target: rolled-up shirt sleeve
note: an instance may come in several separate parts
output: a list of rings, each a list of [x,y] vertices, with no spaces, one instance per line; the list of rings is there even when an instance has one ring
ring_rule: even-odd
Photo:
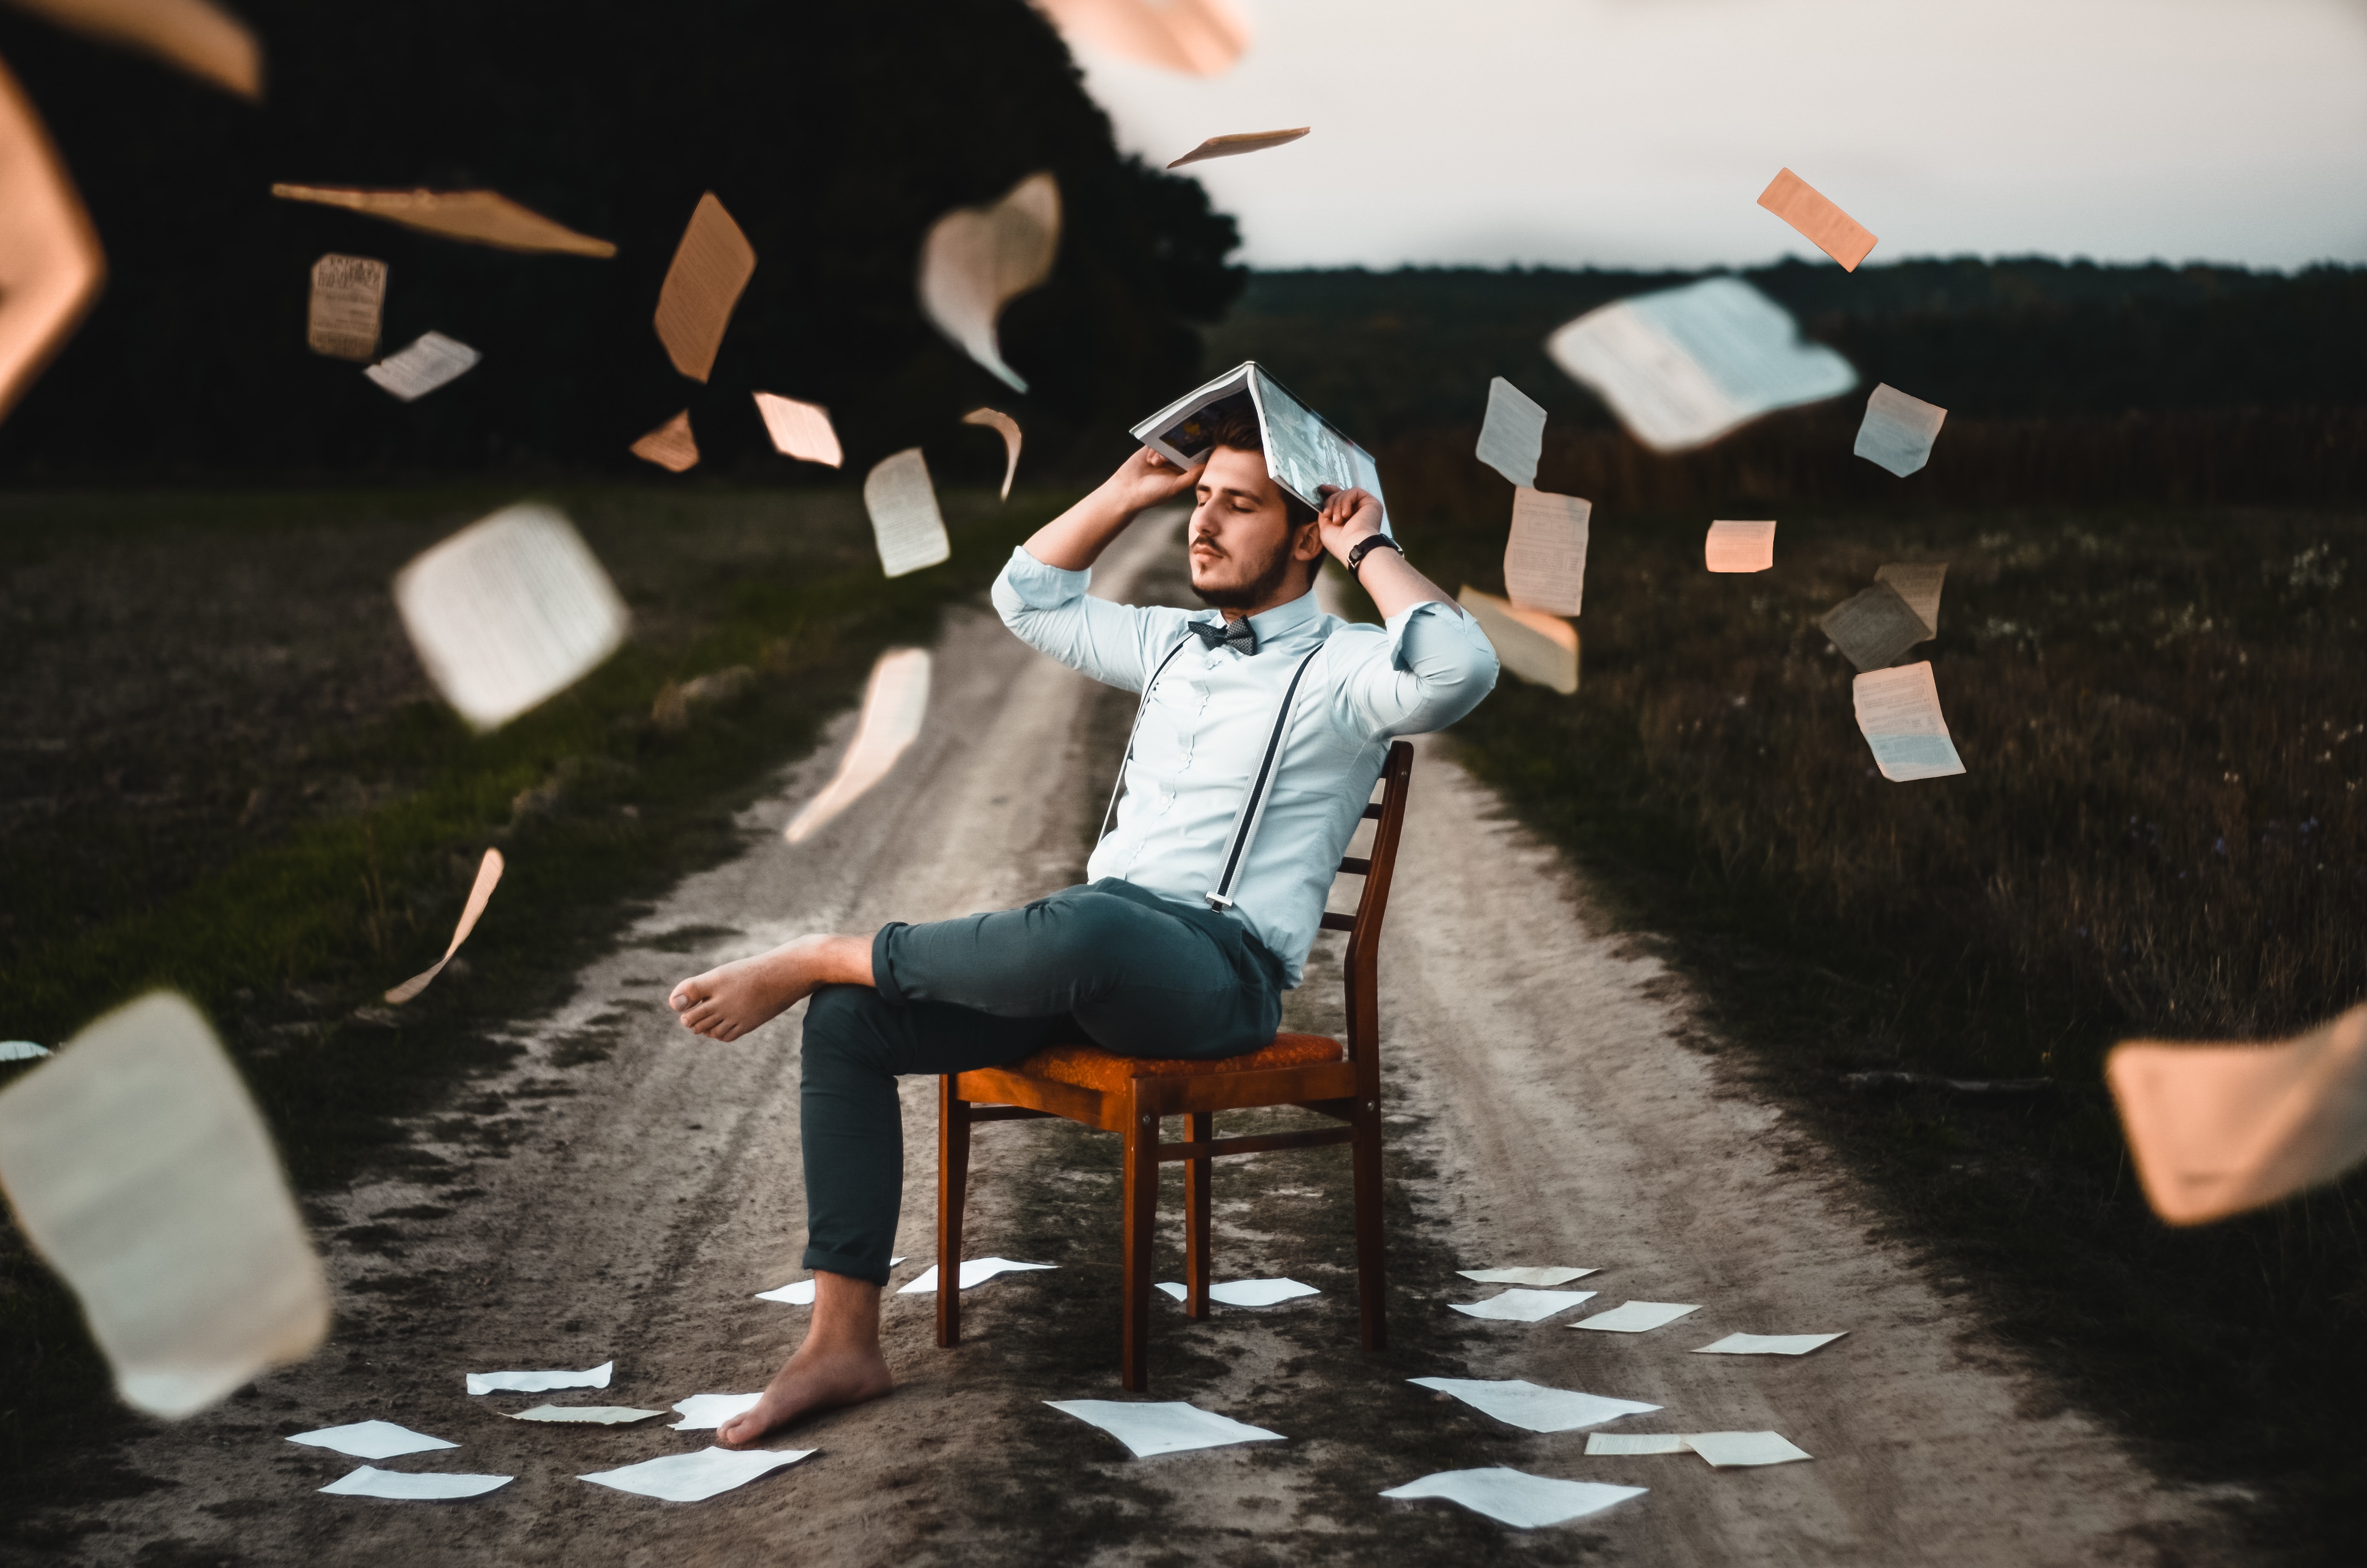
[[[1385,621],[1386,638],[1349,673],[1341,694],[1368,733],[1378,739],[1445,729],[1477,706],[1494,687],[1499,669],[1498,655],[1475,619],[1443,601],[1426,599]]]
[[[1155,621],[1161,614],[1180,621],[1181,612],[1160,612],[1119,605],[1090,597],[1091,572],[1051,567],[1017,546],[991,589],[991,600],[1006,627],[1035,649],[1103,683],[1139,691],[1148,669],[1146,647]]]

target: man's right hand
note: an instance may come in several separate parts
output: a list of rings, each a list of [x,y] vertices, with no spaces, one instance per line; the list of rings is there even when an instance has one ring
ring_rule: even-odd
[[[1203,468],[1181,468],[1147,446],[1137,449],[1100,488],[1106,499],[1126,513],[1129,520],[1142,512],[1191,493]]]

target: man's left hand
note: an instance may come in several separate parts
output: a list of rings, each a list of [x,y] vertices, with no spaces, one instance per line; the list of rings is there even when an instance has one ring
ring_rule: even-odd
[[[1342,489],[1327,485],[1320,488],[1325,502],[1318,516],[1319,537],[1325,551],[1345,564],[1349,550],[1367,536],[1382,531],[1383,507],[1379,499],[1362,488]]]

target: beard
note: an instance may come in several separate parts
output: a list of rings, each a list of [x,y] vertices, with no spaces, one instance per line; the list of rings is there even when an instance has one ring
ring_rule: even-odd
[[[1192,585],[1194,594],[1206,606],[1221,609],[1247,609],[1271,601],[1285,583],[1287,574],[1300,564],[1292,558],[1287,540],[1274,552],[1253,579],[1229,586],[1202,587],[1195,580]]]

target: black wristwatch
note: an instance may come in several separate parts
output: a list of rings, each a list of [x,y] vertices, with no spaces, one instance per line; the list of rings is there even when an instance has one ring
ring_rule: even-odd
[[[1363,561],[1375,548],[1384,548],[1396,551],[1403,559],[1404,551],[1395,540],[1384,533],[1375,532],[1360,540],[1350,549],[1345,560],[1346,569],[1353,578],[1356,576]]]

